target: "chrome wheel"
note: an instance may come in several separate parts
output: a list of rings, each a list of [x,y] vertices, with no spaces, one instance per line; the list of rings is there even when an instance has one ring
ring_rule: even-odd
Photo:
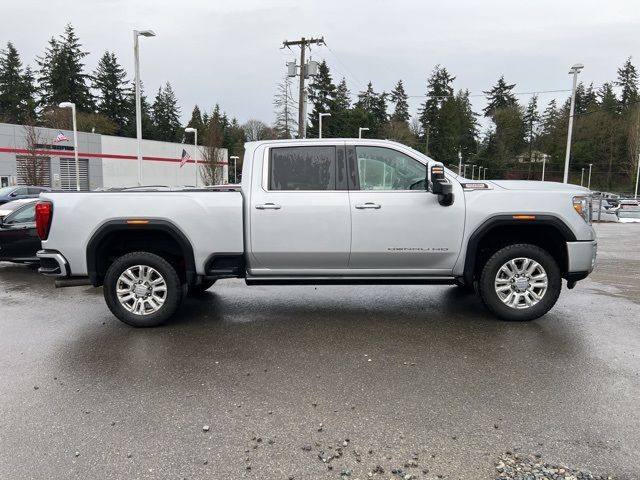
[[[163,305],[167,297],[167,285],[165,280],[159,272],[150,266],[144,265],[135,265],[128,268],[119,276],[116,286],[116,292],[118,300],[123,307],[128,311],[137,315],[148,315],[157,312]]]
[[[533,307],[541,301],[548,289],[548,280],[546,271],[541,264],[532,259],[524,257],[519,257],[507,261],[498,271],[496,275],[494,285],[498,298],[506,305],[512,308],[523,309]]]

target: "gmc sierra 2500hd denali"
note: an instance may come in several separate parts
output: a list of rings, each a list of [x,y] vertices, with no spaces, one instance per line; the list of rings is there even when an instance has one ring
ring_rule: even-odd
[[[102,284],[106,303],[115,316],[131,326],[148,327],[162,324],[176,312],[187,290],[204,291],[218,279],[234,277],[244,278],[247,284],[454,284],[470,290],[475,289],[488,309],[503,320],[531,320],[546,314],[556,302],[564,279],[570,289],[594,268],[597,245],[591,223],[589,190],[573,185],[534,181],[469,181],[444,168],[441,164],[399,143],[375,140],[327,139],[248,142],[246,146],[241,185],[227,188],[74,193],[43,193],[37,207],[37,226],[42,242],[40,273],[60,277],[58,285]]]

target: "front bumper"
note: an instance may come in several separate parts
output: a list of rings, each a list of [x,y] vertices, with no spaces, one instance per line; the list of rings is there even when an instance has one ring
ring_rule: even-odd
[[[37,256],[40,260],[40,267],[37,271],[44,275],[58,277],[67,277],[71,274],[68,262],[66,260],[62,254],[56,251],[44,250],[37,251]]]
[[[589,273],[593,271],[595,265],[597,253],[597,240],[587,241],[567,242],[568,264],[568,273],[581,272],[585,272]]]

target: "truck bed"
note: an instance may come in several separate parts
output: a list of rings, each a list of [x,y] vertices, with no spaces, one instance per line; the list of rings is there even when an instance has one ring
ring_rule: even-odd
[[[213,253],[243,254],[243,197],[240,191],[231,188],[226,191],[217,189],[205,190],[83,192],[53,192],[41,195],[41,199],[53,202],[53,218],[48,239],[42,242],[43,249],[63,251],[73,276],[87,275],[87,246],[96,231],[108,222],[144,220],[164,221],[171,224],[184,234],[193,247],[195,264],[198,274],[204,274],[204,264]]]

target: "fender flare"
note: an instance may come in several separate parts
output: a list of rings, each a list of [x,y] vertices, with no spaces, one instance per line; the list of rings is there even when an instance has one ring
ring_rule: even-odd
[[[158,219],[143,219],[149,223],[141,223],[135,224],[127,223],[129,219],[113,219],[102,224],[93,234],[88,242],[86,251],[87,273],[89,278],[94,286],[99,286],[100,282],[99,280],[100,276],[97,270],[97,249],[106,236],[114,232],[127,231],[159,231],[167,234],[178,243],[182,252],[185,263],[186,282],[190,285],[197,283],[197,274],[193,249],[192,245],[186,236],[176,225],[169,221]]]
[[[535,219],[520,220],[512,218],[515,215],[523,215],[522,214],[497,215],[489,218],[476,228],[467,243],[463,276],[465,282],[468,286],[473,284],[473,277],[479,243],[490,230],[496,227],[517,225],[516,226],[530,225],[541,226],[549,226],[557,230],[562,236],[566,242],[572,241],[576,241],[576,237],[574,233],[566,223],[560,218],[554,215],[543,215],[531,214]]]

